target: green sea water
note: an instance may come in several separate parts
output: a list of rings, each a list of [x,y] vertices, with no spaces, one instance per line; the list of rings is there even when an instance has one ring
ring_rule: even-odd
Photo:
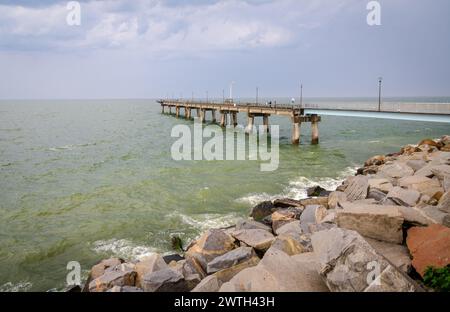
[[[161,109],[154,100],[104,100],[54,101],[0,101],[0,291],[43,291],[64,289],[67,271],[66,266],[69,261],[80,261],[85,277],[92,264],[106,257],[113,256],[135,259],[151,252],[171,252],[170,235],[179,235],[186,243],[209,227],[226,226],[241,217],[245,217],[252,205],[262,200],[283,196],[301,198],[305,196],[305,187],[317,184],[330,188],[336,186],[345,176],[350,174],[370,156],[398,151],[401,145],[415,143],[423,138],[434,138],[450,133],[450,124],[344,117],[323,116],[320,126],[320,146],[311,146],[309,125],[302,125],[302,143],[299,147],[290,144],[290,123],[287,117],[271,117],[270,122],[280,126],[281,136],[279,169],[273,172],[261,172],[259,161],[173,161],[169,150],[176,138],[171,138],[171,129],[180,123],[192,126],[192,122],[161,114]],[[241,115],[238,122],[243,123],[245,116]]]

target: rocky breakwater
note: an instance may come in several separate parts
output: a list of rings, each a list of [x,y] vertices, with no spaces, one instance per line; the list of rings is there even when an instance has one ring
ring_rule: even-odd
[[[125,292],[136,291],[155,292],[182,291],[205,292],[278,291],[303,292],[351,291],[364,292],[393,291],[410,292],[432,290],[423,283],[423,278],[429,268],[442,268],[450,265],[450,137],[446,136],[438,140],[425,140],[416,145],[404,146],[399,153],[371,157],[355,176],[348,177],[336,190],[330,192],[317,187],[308,190],[308,194],[315,197],[299,200],[285,198],[261,203],[252,208],[249,219],[239,221],[236,225],[226,229],[210,229],[189,245],[182,256],[163,256],[154,254],[138,262],[125,262],[120,259],[103,260],[93,267],[84,290],[92,292]]]

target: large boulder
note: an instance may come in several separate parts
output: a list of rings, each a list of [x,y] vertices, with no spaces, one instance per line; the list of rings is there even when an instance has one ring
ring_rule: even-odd
[[[235,265],[225,269],[218,271],[213,274],[221,283],[224,283],[229,281],[236,275],[240,272],[248,268],[256,266],[260,261],[259,257],[255,256],[254,256],[249,259],[243,261]]]
[[[328,196],[324,196],[326,197],[321,197],[311,198],[301,199],[300,202],[301,203],[303,207],[305,207],[309,205],[320,205],[326,207],[324,208],[328,208]]]
[[[314,256],[307,254],[303,254],[292,257],[281,251],[275,250],[267,252],[262,261],[257,266],[242,271],[233,278],[227,283],[223,284],[219,291],[224,292],[321,292],[329,291],[321,279],[317,272],[317,268],[314,260]]]
[[[93,280],[89,283],[89,292],[104,292],[116,286],[134,286],[135,284],[136,272],[132,270],[124,269],[126,270],[118,269],[108,269],[104,274],[97,278]]]
[[[272,214],[276,209],[275,205],[270,201],[265,201],[253,207],[250,213],[250,217],[257,221],[261,221],[266,217]]]
[[[287,209],[279,210],[274,212],[271,216],[272,224],[272,228],[273,232],[276,232],[278,228],[282,227],[284,225],[294,221],[300,218],[301,212],[302,211],[295,209],[297,208],[289,208]]]
[[[241,219],[243,220],[239,220],[236,224],[235,230],[255,229],[260,229],[272,232],[272,229],[268,226],[260,222],[259,222],[252,220],[247,220]]]
[[[331,209],[335,209],[340,207],[340,203],[347,201],[347,197],[345,193],[344,192],[337,191],[330,193],[330,194],[328,198],[328,208]]]
[[[380,241],[365,237],[365,240],[375,249],[377,253],[383,256],[388,260],[398,269],[407,274],[411,271],[411,260],[407,246],[402,245],[389,243]]]
[[[391,181],[408,176],[412,176],[414,174],[414,170],[406,164],[401,162],[395,162],[387,164],[386,164],[382,166],[378,172],[378,176],[383,176],[389,180]]]
[[[154,272],[168,267],[165,261],[161,255],[154,253],[142,259],[135,265],[136,277],[136,286],[142,288],[141,281],[142,281],[144,276],[148,273]]]
[[[403,240],[402,224],[404,220],[397,207],[393,206],[367,205],[362,205],[354,204],[352,205],[347,205],[345,209],[337,212],[337,225],[342,228],[353,230],[364,236],[383,241],[401,244]]]
[[[415,206],[418,202],[420,198],[421,194],[418,191],[410,189],[404,189],[400,187],[395,187],[387,194],[387,198],[393,201],[398,205],[407,206]]]
[[[444,191],[440,184],[438,180],[431,179],[427,177],[419,176],[411,176],[409,177],[405,177],[398,180],[398,186],[405,188],[411,189],[417,191],[422,194],[425,194],[433,198],[439,192],[443,193]]]
[[[319,197],[328,196],[330,193],[330,191],[328,191],[320,186],[313,186],[315,187],[311,187],[307,188],[307,196],[310,197]]]
[[[292,207],[303,208],[303,206],[301,203],[301,201],[287,198],[283,198],[281,199],[276,199],[273,204],[276,208],[287,208]]]
[[[379,291],[412,292],[420,289],[407,275],[399,271],[382,256],[377,253],[363,237],[354,231],[339,228],[335,228],[327,231],[315,232],[312,237],[312,242],[317,261],[320,267],[319,271],[331,291],[337,292],[341,291],[348,292]]]
[[[207,268],[207,273],[209,274],[225,269],[229,268],[256,256],[255,252],[254,252],[253,248],[249,247],[240,247],[233,250],[221,256],[215,258],[215,259],[208,263]]]
[[[387,179],[379,178],[372,178],[368,180],[368,182],[370,190],[374,190],[372,189],[378,190],[386,194],[390,191],[393,187],[392,183]]]
[[[236,247],[234,238],[226,233],[224,230],[211,229],[204,233],[197,241],[194,245],[187,250],[186,254],[186,258],[195,258],[201,265],[204,271],[206,272],[207,264],[215,258],[224,254],[232,250]],[[268,231],[260,230],[266,232]]]
[[[271,252],[272,249],[275,249],[280,250],[284,252],[290,256],[296,255],[301,253],[306,252],[306,249],[299,241],[288,235],[283,234],[276,237],[276,238],[267,252]]]
[[[145,292],[183,292],[190,291],[189,287],[188,287],[183,275],[179,272],[170,268],[166,268],[158,271],[146,274],[143,279],[141,283]]]
[[[201,281],[192,291],[193,292],[218,292],[222,284],[220,280],[219,281],[215,275],[210,275]]]
[[[105,259],[101,261],[92,267],[90,273],[82,291],[85,292],[89,292],[89,285],[92,281],[93,280],[103,275],[107,269],[116,267],[117,266],[124,262],[122,259],[116,258],[112,258],[108,259]]]
[[[319,223],[323,219],[324,219],[327,214],[327,210],[324,206],[318,205],[309,205],[305,207],[305,209],[300,217],[300,226],[302,230],[305,234],[310,232],[309,227],[310,224],[315,224]]]
[[[438,208],[442,211],[446,213],[450,213],[450,190],[443,195],[439,201],[438,206]]]
[[[303,233],[300,225],[300,221],[299,220],[295,220],[295,221],[287,223],[276,230],[276,235],[279,235],[291,232],[293,232],[301,234]]]
[[[242,230],[236,231],[232,233],[233,237],[249,246],[250,246],[257,250],[265,251],[269,248],[272,243],[274,239],[273,235],[267,231],[258,229],[251,229],[249,230]]]
[[[421,159],[414,159],[406,162],[407,165],[412,168],[415,172],[421,169],[427,165],[427,162],[425,160]]]
[[[353,177],[349,182],[349,184],[347,187],[344,192],[346,195],[348,201],[352,202],[358,200],[365,199],[367,196],[369,187],[368,180],[367,176],[355,176],[357,177]]]
[[[413,227],[408,230],[407,245],[413,258],[412,265],[423,278],[425,272],[428,267],[433,267],[440,268],[450,264],[450,228],[440,225],[435,224],[427,227]]]

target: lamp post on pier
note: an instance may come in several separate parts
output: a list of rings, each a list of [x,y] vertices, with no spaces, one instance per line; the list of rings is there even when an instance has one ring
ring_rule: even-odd
[[[378,112],[381,112],[381,98],[382,86],[382,82],[383,78],[381,77],[378,78],[379,86],[379,92],[378,107]]]
[[[258,97],[259,89],[260,88],[256,87],[256,105],[258,105]]]

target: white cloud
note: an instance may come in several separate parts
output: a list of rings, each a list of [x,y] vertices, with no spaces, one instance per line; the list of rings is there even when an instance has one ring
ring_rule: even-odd
[[[132,49],[148,53],[191,53],[224,50],[236,50],[272,47],[296,44],[299,40],[299,34],[307,29],[317,27],[322,23],[326,23],[328,18],[340,10],[342,6],[355,0],[326,1],[322,0],[282,0],[258,2],[253,1],[225,0],[209,4],[181,5],[169,5],[164,1],[154,1],[136,0],[132,2],[123,0],[82,2],[82,27],[71,27],[66,24],[65,19],[67,12],[64,0],[59,4],[39,8],[0,5],[0,15],[3,21],[0,22],[0,48],[33,50],[42,48],[59,50],[88,49]]]

